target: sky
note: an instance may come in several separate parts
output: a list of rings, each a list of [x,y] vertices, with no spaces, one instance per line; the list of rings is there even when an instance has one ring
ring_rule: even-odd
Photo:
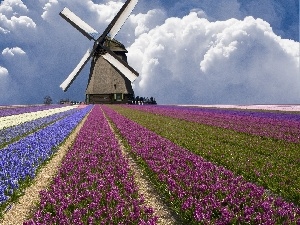
[[[125,45],[128,51],[128,62],[140,75],[133,85],[136,96],[153,97],[160,104],[300,104],[300,80],[299,59],[300,55],[299,30],[299,0],[150,0],[139,0],[135,9],[115,38]],[[21,104],[42,104],[45,96],[49,95],[54,103],[67,98],[78,101],[84,101],[89,72],[90,62],[82,71],[67,92],[63,92],[59,87],[79,62],[88,48],[92,48],[94,44],[59,16],[59,12],[66,6],[101,34],[122,6],[126,0],[2,0],[0,6],[0,105]]]

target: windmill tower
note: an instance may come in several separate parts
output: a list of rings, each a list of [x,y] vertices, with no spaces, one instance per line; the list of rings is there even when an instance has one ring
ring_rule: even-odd
[[[90,40],[94,40],[94,45],[92,50],[88,50],[76,67],[64,82],[59,86],[66,92],[72,83],[89,60],[92,59],[89,78],[86,90],[86,101],[88,104],[115,103],[125,103],[133,97],[134,93],[131,84],[139,75],[135,70],[128,65],[126,55],[127,51],[123,44],[114,39],[114,38],[130,14],[139,0],[127,0],[119,12],[101,35],[94,29],[82,20],[67,8],[65,8],[60,13],[61,16]]]
[[[86,102],[93,104],[98,103],[125,103],[129,100],[133,98],[134,94],[131,84],[130,80],[126,78],[123,74],[107,61],[102,57],[101,48],[99,51],[95,51],[91,64],[90,74],[86,91]],[[104,44],[107,47],[112,51],[125,62],[127,63],[127,59],[126,55],[127,51],[123,45],[114,39],[112,40],[107,38]]]

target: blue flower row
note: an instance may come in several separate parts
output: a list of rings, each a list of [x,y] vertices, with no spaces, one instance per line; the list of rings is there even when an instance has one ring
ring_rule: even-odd
[[[67,137],[87,113],[91,110],[92,106],[87,106],[71,115],[48,126],[8,146],[0,151],[0,155],[1,159],[0,164],[0,204],[1,204],[8,200],[10,195],[19,187],[19,182],[27,178],[27,177],[34,178],[37,168],[55,152],[55,148]]]
[[[63,118],[71,114],[75,113],[78,109],[72,109],[67,111],[55,114],[42,118],[26,122],[16,126],[5,128],[7,129],[0,130],[0,146],[4,146],[4,145],[9,143],[16,139],[16,138],[21,137],[40,128]]]

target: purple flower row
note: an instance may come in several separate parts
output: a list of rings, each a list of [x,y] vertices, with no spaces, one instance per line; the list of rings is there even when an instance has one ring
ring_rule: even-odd
[[[15,115],[26,113],[34,112],[51,109],[56,108],[65,107],[65,105],[55,104],[51,105],[44,105],[26,106],[19,107],[7,108],[0,108],[0,117]]]
[[[48,126],[36,132],[35,132],[24,138],[7,146],[0,151],[0,204],[1,204],[8,200],[10,195],[12,195],[14,191],[19,188],[19,182],[26,179],[28,177],[33,178],[38,167],[54,153],[55,149],[72,131],[90,110],[92,106],[85,107],[87,108],[79,110],[71,115]]]
[[[84,125],[78,134],[74,143],[73,147],[69,150],[53,183],[47,190],[43,190],[40,194],[41,198],[41,202],[39,208],[35,213],[32,219],[24,223],[25,224],[105,224],[156,224],[156,219],[153,215],[153,210],[144,205],[143,198],[138,195],[137,189],[127,161],[123,156],[117,141],[106,120],[99,106],[95,106],[89,115]]]
[[[271,113],[263,112],[254,112],[230,110],[214,109],[193,108],[173,106],[139,106],[133,105],[128,107],[139,110],[185,120],[222,128],[234,130],[240,132],[247,133],[260,136],[273,138],[297,143],[300,142],[300,115],[296,114]]]
[[[15,139],[23,136],[42,127],[61,119],[71,114],[75,113],[78,109],[72,109],[67,111],[55,114],[42,118],[37,119],[35,120],[29,121],[19,125],[0,130],[0,146],[2,146],[7,143],[11,142]]]
[[[291,203],[285,201],[279,197],[275,197],[263,188],[247,181],[240,176],[236,176],[230,171],[222,167],[217,166],[205,160],[201,157],[187,150],[176,145],[170,141],[159,136],[136,123],[124,117],[107,107],[103,107],[106,114],[115,124],[123,137],[127,140],[134,154],[145,162],[148,167],[156,176],[159,182],[167,187],[171,204],[177,206],[181,213],[182,217],[191,224],[197,224],[200,222],[203,224],[285,224],[289,223],[300,224],[300,208]]]

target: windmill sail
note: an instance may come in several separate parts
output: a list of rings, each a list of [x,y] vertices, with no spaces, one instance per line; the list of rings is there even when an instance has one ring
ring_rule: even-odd
[[[132,82],[137,78],[138,74],[136,71],[135,71],[127,64],[122,63],[122,61],[118,60],[119,59],[113,56],[109,53],[105,53],[107,54],[102,55],[105,60],[106,60],[116,68],[125,76]]]
[[[89,60],[92,56],[92,52],[88,49],[87,51],[79,63],[76,67],[63,83],[59,86],[64,90],[62,91],[67,91],[67,90],[72,83],[78,75],[85,65]]]
[[[99,36],[99,33],[89,25],[78,17],[72,11],[65,7],[60,13],[60,15],[74,27],[90,40],[95,40],[95,38]]]
[[[123,12],[119,11],[121,12],[119,17],[117,17],[117,19],[114,25],[111,29],[109,33],[111,39],[113,39],[115,36],[119,31],[131,13],[136,5],[138,1],[139,0],[130,0],[128,4],[125,8],[124,6],[124,10]]]
[[[134,8],[138,1],[139,0],[127,0],[121,9],[111,22],[98,40],[101,43],[108,34],[112,40],[119,31],[127,19]]]

